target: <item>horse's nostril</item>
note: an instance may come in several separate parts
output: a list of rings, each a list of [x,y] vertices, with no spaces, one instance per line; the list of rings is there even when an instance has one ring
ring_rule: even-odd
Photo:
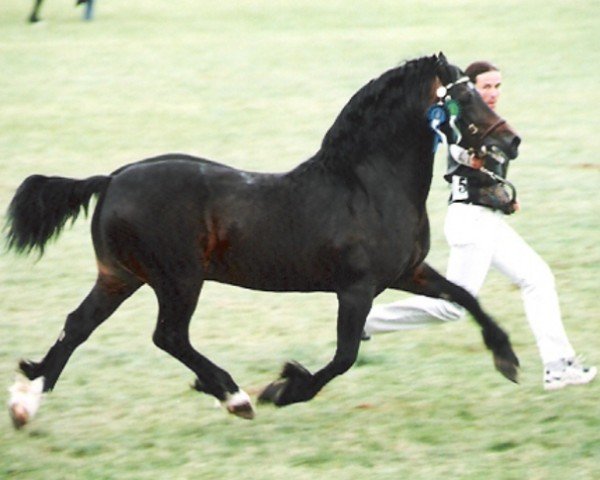
[[[512,141],[511,144],[511,149],[515,157],[517,156],[518,152],[518,148],[521,142],[521,141],[520,137],[516,136],[515,136]]]

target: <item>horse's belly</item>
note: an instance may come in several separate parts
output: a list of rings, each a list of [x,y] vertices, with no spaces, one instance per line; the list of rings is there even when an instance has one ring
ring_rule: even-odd
[[[244,269],[234,268],[220,268],[217,270],[208,271],[205,279],[255,290],[278,292],[300,292],[331,291],[333,290],[331,282],[325,280],[319,276],[309,277],[303,273],[293,272],[286,269],[278,268],[248,268]]]

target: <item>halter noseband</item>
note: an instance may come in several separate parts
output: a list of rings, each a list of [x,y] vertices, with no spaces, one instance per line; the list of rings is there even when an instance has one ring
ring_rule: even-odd
[[[485,131],[481,136],[482,140],[492,133],[495,130],[502,125],[506,123],[506,120],[499,118],[496,122],[489,127]]]

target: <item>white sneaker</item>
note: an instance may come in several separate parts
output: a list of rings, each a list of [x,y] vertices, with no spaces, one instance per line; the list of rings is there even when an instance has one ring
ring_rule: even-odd
[[[582,365],[576,357],[571,359],[564,359],[545,366],[544,373],[544,389],[549,391],[561,389],[570,385],[581,385],[589,383],[596,377],[597,371],[597,367],[587,367]]]

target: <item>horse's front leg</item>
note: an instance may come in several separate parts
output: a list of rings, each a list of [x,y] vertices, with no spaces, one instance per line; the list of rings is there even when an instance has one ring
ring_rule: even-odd
[[[403,277],[389,287],[431,297],[438,298],[458,304],[467,310],[481,327],[485,344],[492,351],[496,369],[511,381],[517,382],[519,362],[513,350],[508,336],[482,308],[477,299],[464,288],[448,280],[426,263],[422,263],[409,274]]]
[[[280,378],[266,387],[259,397],[259,402],[269,402],[279,406],[311,400],[325,385],[335,377],[344,373],[355,363],[359,349],[362,331],[367,315],[370,310],[374,295],[374,290],[370,284],[357,284],[338,293],[337,346],[333,359],[324,368],[313,374],[297,362],[289,362],[284,366]]]

